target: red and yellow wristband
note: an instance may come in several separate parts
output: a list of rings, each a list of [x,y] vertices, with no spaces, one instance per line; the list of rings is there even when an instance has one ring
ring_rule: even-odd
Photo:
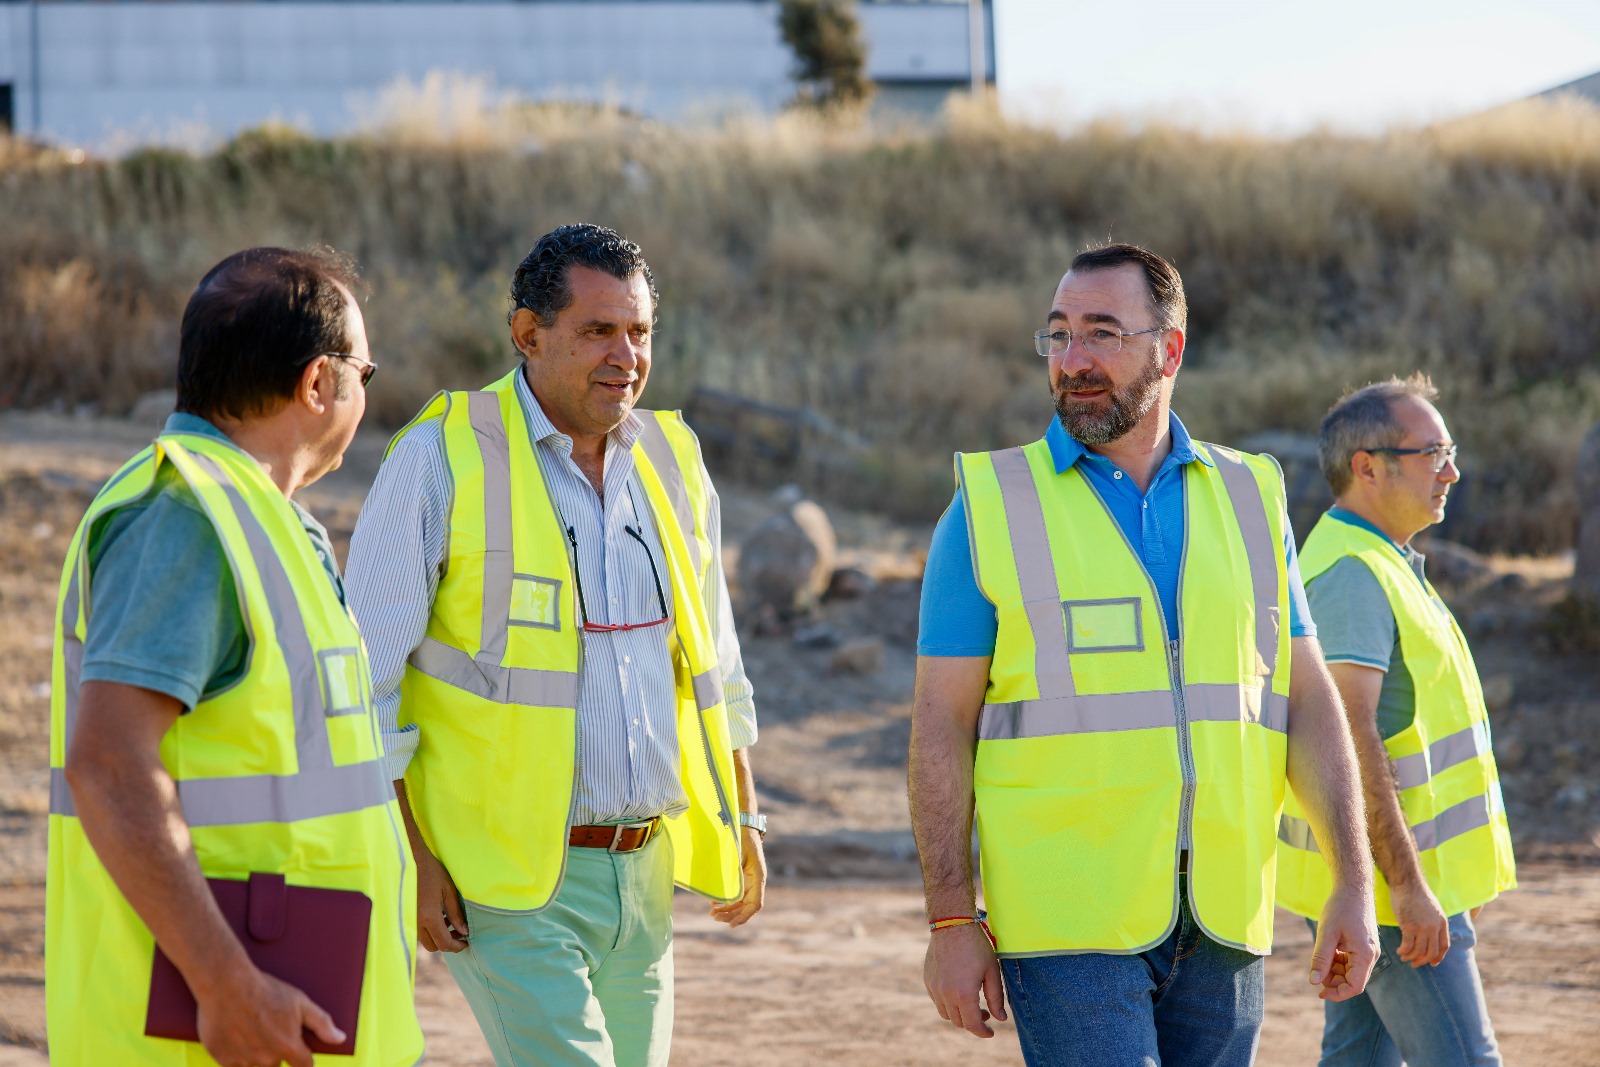
[[[931,920],[928,925],[931,933],[954,927],[973,924],[978,924],[990,942],[992,947],[997,947],[997,943],[986,921],[986,913],[981,912],[976,915],[969,916],[965,915],[952,916]]]

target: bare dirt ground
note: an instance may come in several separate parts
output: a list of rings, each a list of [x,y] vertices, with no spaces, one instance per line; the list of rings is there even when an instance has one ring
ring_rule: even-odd
[[[755,759],[763,804],[775,827],[768,850],[775,875],[767,911],[748,927],[732,932],[706,918],[702,901],[678,898],[678,1003],[674,1062],[687,1065],[950,1064],[1020,1064],[1014,1030],[1002,1026],[997,1040],[977,1041],[940,1023],[921,989],[920,966],[926,938],[904,795],[904,758],[909,722],[919,563],[929,530],[893,526],[869,514],[834,514],[845,558],[883,580],[862,598],[828,604],[818,620],[846,639],[873,635],[885,641],[882,668],[872,673],[830,675],[831,649],[805,646],[786,635],[744,636],[746,658],[763,720]],[[1570,560],[1493,560],[1444,589],[1472,636],[1494,705],[1496,740],[1519,855],[1522,888],[1490,906],[1481,920],[1479,949],[1487,995],[1508,1064],[1600,1065],[1600,781],[1600,702],[1593,659],[1553,651],[1548,621],[1571,573]],[[60,564],[76,522],[101,480],[149,438],[153,427],[34,414],[0,413],[0,1015],[0,1067],[44,1063],[43,898],[50,634]],[[1314,1063],[1321,1008],[1303,981],[1311,942],[1302,922],[1280,912],[1276,953],[1268,960],[1269,1000],[1259,1062],[1270,1067]],[[433,1063],[459,1067],[491,1063],[470,1014],[439,960],[423,955],[417,995]],[[342,548],[382,451],[382,437],[362,435],[343,469],[305,496]],[[724,511],[730,542],[771,509],[765,495],[724,485]]]

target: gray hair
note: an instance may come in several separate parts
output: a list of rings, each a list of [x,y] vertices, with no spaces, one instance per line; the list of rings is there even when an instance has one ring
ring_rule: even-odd
[[[1321,469],[1336,498],[1349,488],[1353,479],[1351,461],[1356,451],[1397,447],[1403,432],[1394,414],[1393,401],[1407,396],[1432,403],[1439,395],[1427,374],[1416,372],[1406,378],[1393,377],[1349,391],[1329,409],[1320,426],[1318,448]],[[1396,458],[1386,455],[1385,459],[1392,464]]]

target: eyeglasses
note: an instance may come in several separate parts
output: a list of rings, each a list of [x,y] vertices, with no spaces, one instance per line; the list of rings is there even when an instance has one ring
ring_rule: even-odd
[[[1384,453],[1398,456],[1415,455],[1426,455],[1431,457],[1432,469],[1435,474],[1442,472],[1445,466],[1454,462],[1458,456],[1459,446],[1454,444],[1448,445],[1435,445],[1423,448],[1391,448],[1387,447],[1360,449],[1370,453]]]
[[[1139,331],[1124,332],[1117,327],[1103,324],[1089,327],[1085,334],[1077,334],[1065,328],[1039,330],[1034,333],[1035,352],[1042,357],[1064,354],[1074,340],[1097,356],[1111,356],[1122,350],[1123,338],[1163,332],[1170,327],[1157,327]]]
[[[362,365],[360,371],[360,383],[364,390],[377,371],[377,364],[370,360],[357,356],[352,353],[328,352],[314,354],[313,359],[323,356],[345,360]]]
[[[581,579],[581,570],[576,559],[578,547],[574,527],[568,525],[566,532],[573,551],[573,574],[580,606],[582,621],[581,630],[587,633],[607,633],[643,629],[661,625],[670,621],[663,588],[657,567],[652,554],[639,529],[624,525],[625,532],[642,546],[649,563],[658,599],[662,617],[651,622],[610,624],[593,623],[588,620]]]

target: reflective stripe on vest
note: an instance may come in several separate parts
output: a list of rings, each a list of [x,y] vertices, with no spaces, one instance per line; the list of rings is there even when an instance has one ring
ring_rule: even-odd
[[[1490,825],[1492,816],[1490,797],[1481,795],[1468,798],[1446,809],[1433,818],[1411,826],[1410,830],[1419,852],[1434,849],[1447,841],[1476,829]],[[1291,847],[1320,854],[1320,849],[1308,822],[1298,817],[1285,815],[1280,820],[1279,839]]]
[[[696,517],[686,486],[683,472],[659,422],[653,418],[644,418],[639,443],[660,479],[669,499],[689,552],[691,565],[696,576],[703,574],[703,565],[696,536]]]
[[[1431,743],[1424,752],[1414,753],[1391,761],[1399,788],[1403,790],[1426,784],[1436,774],[1451,767],[1476,758],[1489,750],[1487,730],[1483,723],[1477,723]]]
[[[1069,642],[1037,484],[1022,449],[1012,448],[993,454],[993,464],[1011,534],[1013,553],[1024,606],[1034,637],[1035,669],[1040,695],[1037,699],[984,705],[979,722],[979,739],[996,740],[1176,726],[1169,704],[1149,698],[1168,695],[1169,690],[1104,694],[1077,694],[1072,676]],[[1288,726],[1288,698],[1271,690],[1278,657],[1277,634],[1270,627],[1256,627],[1257,651],[1266,667],[1261,691],[1242,694],[1236,685],[1187,684],[1182,691],[1188,719],[1195,721],[1246,721],[1286,734]],[[1237,457],[1217,448],[1212,453],[1241,529],[1249,561],[1257,618],[1265,618],[1277,605],[1276,554],[1282,549],[1274,544],[1256,478]]]
[[[352,812],[386,804],[393,799],[392,788],[375,769],[375,761],[334,765],[325,717],[350,712],[332,705],[320,679],[317,657],[311,646],[290,579],[267,534],[227,474],[212,458],[169,445],[168,454],[176,464],[195,463],[227,493],[253,555],[273,616],[274,631],[290,672],[296,734],[297,770],[294,774],[179,779],[176,783],[186,822],[192,826],[227,826],[270,822],[285,823]],[[76,726],[83,647],[76,634],[80,599],[80,573],[85,553],[81,553],[73,568],[61,618],[66,676],[64,745],[69,745]],[[50,768],[50,813],[77,817],[63,767]],[[358,654],[358,648],[325,650]]]

